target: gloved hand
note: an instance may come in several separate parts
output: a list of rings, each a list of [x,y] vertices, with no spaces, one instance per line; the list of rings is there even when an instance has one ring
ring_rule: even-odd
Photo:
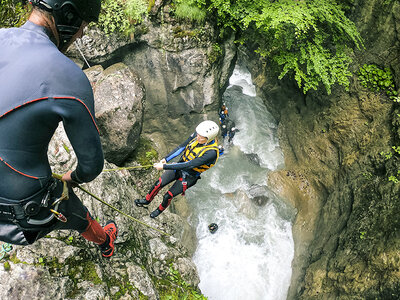
[[[156,168],[158,170],[163,170],[163,163],[159,162],[160,163],[156,163],[153,165],[155,169]]]

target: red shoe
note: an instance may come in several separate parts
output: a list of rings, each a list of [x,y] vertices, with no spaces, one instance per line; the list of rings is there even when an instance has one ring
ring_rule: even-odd
[[[104,229],[106,233],[107,238],[105,242],[103,244],[99,245],[100,251],[101,249],[102,256],[108,258],[112,256],[114,252],[114,241],[116,240],[118,233],[118,229],[116,223],[113,221],[108,221],[104,227]]]

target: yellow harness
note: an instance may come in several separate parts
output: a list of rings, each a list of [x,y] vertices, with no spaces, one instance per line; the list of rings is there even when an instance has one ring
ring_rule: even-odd
[[[218,145],[215,139],[212,144],[208,144],[204,145],[198,143],[197,138],[194,138],[186,147],[183,153],[182,158],[184,162],[190,161],[198,157],[201,157],[206,152],[212,150],[216,151],[217,155],[217,159],[214,163],[210,165],[206,165],[206,164],[193,168],[193,170],[198,172],[201,173],[207,170],[215,165],[219,157],[219,152]]]

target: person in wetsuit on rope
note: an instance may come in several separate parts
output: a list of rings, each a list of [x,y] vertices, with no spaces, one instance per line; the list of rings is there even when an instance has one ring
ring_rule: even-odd
[[[161,189],[168,184],[175,181],[168,191],[164,195],[163,200],[159,207],[150,214],[150,217],[155,218],[169,206],[173,197],[180,194],[184,194],[187,189],[196,184],[197,180],[200,179],[200,174],[215,165],[219,157],[219,148],[216,140],[219,130],[218,126],[215,122],[207,120],[202,122],[196,127],[196,131],[184,142],[171,152],[163,159],[158,163],[153,166],[158,170],[166,170],[156,182],[144,199],[136,199],[134,203],[138,206],[148,206]],[[182,155],[178,163],[166,164],[181,153]]]
[[[75,229],[86,239],[99,245],[103,257],[110,257],[114,252],[114,242],[117,236],[117,227],[113,221],[109,221],[103,229],[71,189],[73,185],[91,181],[101,173],[104,161],[99,134],[94,115],[94,101],[93,92],[89,81],[81,69],[62,53],[77,38],[81,36],[84,27],[90,22],[98,20],[101,6],[100,0],[31,0],[33,7],[28,21],[20,28],[0,29],[0,110],[0,240],[11,244],[28,245],[43,237],[53,230],[64,229]],[[61,121],[76,154],[78,161],[76,169],[63,175],[62,181],[53,180],[47,154],[48,144]],[[56,203],[62,192],[63,181],[68,183],[69,199]]]

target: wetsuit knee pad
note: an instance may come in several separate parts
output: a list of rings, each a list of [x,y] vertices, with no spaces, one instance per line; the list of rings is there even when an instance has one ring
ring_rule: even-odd
[[[164,209],[161,209],[161,207],[158,207],[162,210],[164,210],[165,209],[170,205],[171,201],[174,196],[171,191],[169,191],[164,195],[163,200],[161,205],[162,207]]]

